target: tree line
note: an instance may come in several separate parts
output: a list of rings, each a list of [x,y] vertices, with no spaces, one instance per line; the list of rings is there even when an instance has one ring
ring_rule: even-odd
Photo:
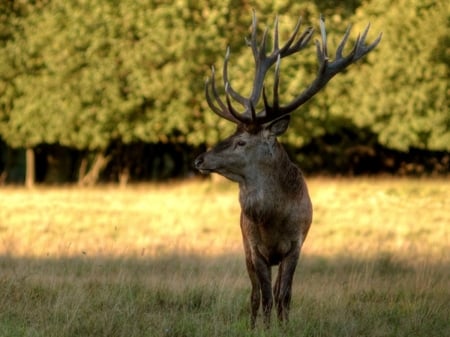
[[[301,15],[305,26],[313,25],[318,31],[318,18],[322,13],[326,20],[330,51],[334,50],[350,22],[353,26],[351,37],[354,41],[367,23],[372,23],[368,42],[383,31],[383,39],[379,47],[365,59],[334,79],[323,92],[294,114],[290,130],[282,140],[290,147],[294,156],[312,166],[314,159],[305,158],[308,151],[315,148],[326,156],[327,146],[337,147],[336,159],[359,149],[367,155],[378,146],[399,156],[409,153],[439,153],[436,167],[443,172],[447,169],[450,146],[450,115],[448,106],[450,42],[448,24],[450,16],[449,6],[445,0],[389,0],[308,1],[219,1],[97,0],[41,0],[19,1],[10,0],[0,2],[0,173],[6,180],[16,162],[24,161],[28,183],[32,184],[37,174],[46,176],[54,163],[69,175],[68,180],[88,184],[95,183],[102,175],[108,179],[125,181],[132,176],[145,179],[157,167],[173,166],[174,175],[181,164],[183,175],[190,171],[188,163],[193,154],[231,133],[232,127],[209,111],[204,96],[204,83],[212,65],[221,69],[226,48],[230,45],[230,74],[233,86],[245,94],[249,92],[254,64],[244,38],[249,35],[252,7],[257,11],[260,35],[267,25],[272,29],[275,13],[279,14],[281,38],[286,40]],[[317,65],[314,46],[312,42],[310,47],[295,58],[283,60],[281,67],[281,100],[291,98],[303,89],[315,75]],[[344,142],[345,150],[338,146]]]

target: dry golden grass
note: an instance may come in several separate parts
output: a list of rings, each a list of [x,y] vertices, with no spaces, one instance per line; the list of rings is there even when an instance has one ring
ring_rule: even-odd
[[[16,256],[39,257],[75,256],[83,254],[94,256],[151,256],[180,251],[200,254],[213,255],[240,251],[239,209],[236,186],[226,182],[213,183],[193,181],[186,183],[166,185],[141,185],[120,189],[114,186],[107,186],[90,189],[39,187],[30,191],[20,188],[4,188],[0,190],[0,231],[1,235],[0,254]],[[390,252],[400,257],[410,258],[414,256],[421,260],[429,258],[438,259],[446,258],[450,237],[450,183],[444,180],[376,179],[311,179],[308,184],[314,204],[314,223],[303,252],[325,256],[344,254],[369,256],[383,252]]]
[[[449,260],[448,251],[450,244],[450,182],[446,180],[375,179],[341,180],[312,180],[311,185],[312,195],[315,202],[315,218],[308,250],[309,253],[328,256],[343,254],[364,257],[374,257],[384,252],[416,262]]]
[[[205,254],[218,254],[226,252],[235,240],[239,241],[238,208],[235,189],[228,186],[217,191],[210,183],[191,182],[182,184],[164,185],[143,185],[120,189],[114,186],[107,186],[90,189],[68,188],[37,188],[29,191],[19,188],[7,188],[0,191],[0,199],[3,206],[0,210],[0,230],[2,237],[0,244],[0,253],[14,256],[43,257],[75,256],[79,255],[102,256],[152,256],[178,251]]]
[[[164,185],[141,185],[124,188],[105,186],[88,189],[69,187],[38,187],[32,190],[14,187],[0,188],[0,336],[279,336],[442,336],[449,332],[450,224],[450,181],[443,179],[337,179],[313,178],[308,181],[314,205],[314,219],[295,278],[293,305],[289,327],[282,329],[276,325],[268,331],[260,329],[250,333],[247,329],[249,283],[245,270],[238,219],[237,186],[227,182],[194,181]]]

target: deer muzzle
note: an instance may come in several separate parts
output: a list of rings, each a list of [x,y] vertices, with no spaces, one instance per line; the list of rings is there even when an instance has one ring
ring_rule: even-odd
[[[205,153],[204,153],[200,155],[194,160],[194,165],[197,170],[198,170],[203,174],[207,174],[213,171],[205,166]]]

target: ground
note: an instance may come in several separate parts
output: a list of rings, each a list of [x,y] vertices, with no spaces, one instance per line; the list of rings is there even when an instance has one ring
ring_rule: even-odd
[[[375,178],[344,179],[310,178],[308,182],[314,206],[314,219],[294,279],[291,321],[285,328],[275,324],[267,331],[259,324],[255,331],[249,332],[249,298],[250,284],[245,269],[239,226],[239,209],[236,186],[223,180],[129,186],[125,188],[107,186],[85,189],[74,187],[40,187],[30,190],[18,187],[1,187],[0,195],[0,336],[280,336],[449,336],[450,268],[450,182],[445,179],[415,179]]]

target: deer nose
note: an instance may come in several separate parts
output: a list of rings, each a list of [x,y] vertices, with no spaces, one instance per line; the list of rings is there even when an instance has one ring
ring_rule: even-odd
[[[197,168],[203,164],[204,160],[204,156],[202,155],[201,155],[197,157],[194,162],[194,166]]]

